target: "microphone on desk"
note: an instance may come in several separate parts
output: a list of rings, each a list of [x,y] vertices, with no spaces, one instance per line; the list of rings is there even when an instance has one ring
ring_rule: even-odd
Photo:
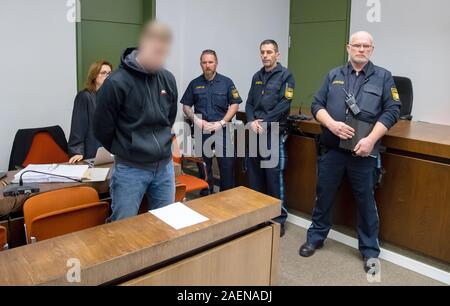
[[[46,175],[54,177],[62,178],[76,182],[80,183],[84,182],[80,179],[75,179],[67,176],[59,175],[48,173],[32,170],[28,170],[23,172],[20,176],[18,185],[12,185],[5,189],[3,193],[3,197],[16,197],[20,195],[28,195],[40,192],[39,184],[29,183],[31,184],[24,184],[23,178],[24,174],[29,173],[34,173]]]

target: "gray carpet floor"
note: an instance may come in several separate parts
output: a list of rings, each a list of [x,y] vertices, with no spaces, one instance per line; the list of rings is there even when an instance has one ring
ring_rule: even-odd
[[[306,234],[306,230],[288,223],[286,236],[281,240],[280,247],[280,256],[278,285],[287,286],[388,286],[396,285],[403,286],[439,286],[444,284],[393,264],[385,261],[381,261],[381,282],[377,283],[369,283],[366,275],[363,269],[363,264],[359,252],[356,250],[334,241],[328,240],[323,249],[319,250],[315,255],[309,258],[303,258],[298,255],[299,246],[305,241]]]

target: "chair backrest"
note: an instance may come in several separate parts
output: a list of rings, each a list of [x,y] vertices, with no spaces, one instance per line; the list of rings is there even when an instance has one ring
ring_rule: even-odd
[[[188,186],[184,185],[181,184],[176,186],[176,197],[175,201],[178,202],[183,202],[185,200],[187,187]]]
[[[395,76],[394,79],[396,85],[399,93],[402,104],[401,113],[401,117],[407,117],[411,115],[412,114],[413,106],[414,95],[413,92],[413,85],[411,79],[404,77]]]
[[[7,231],[5,227],[1,226],[0,227],[0,252],[4,250],[6,248],[7,244]]]
[[[88,222],[92,222],[89,220],[79,220],[77,216],[79,215],[72,212],[74,208],[80,208],[83,212],[87,209],[83,206],[100,202],[98,194],[96,190],[90,187],[76,187],[74,188],[70,188],[47,192],[32,197],[25,202],[23,209],[24,213],[26,236],[28,242],[30,242],[34,232],[34,221],[40,219],[40,217],[48,217],[52,220],[56,219],[53,216],[67,213],[73,217],[72,221],[68,222],[77,231],[77,223]],[[60,232],[58,227],[47,229],[53,232],[58,235],[68,233],[64,231]],[[92,219],[97,220],[98,216],[92,214]]]
[[[66,152],[59,146],[48,132],[38,132],[34,137],[30,149],[24,162],[22,167],[25,167],[31,164],[43,164],[64,163],[68,162],[69,158]]]
[[[175,163],[182,164],[182,156],[176,136],[173,136],[172,141],[172,154],[173,160]]]
[[[29,227],[30,231],[29,235],[38,241],[41,241],[86,229],[105,224],[107,219],[110,215],[110,208],[108,202],[99,202],[90,204],[82,205],[57,211],[44,215],[38,217],[32,221]]]

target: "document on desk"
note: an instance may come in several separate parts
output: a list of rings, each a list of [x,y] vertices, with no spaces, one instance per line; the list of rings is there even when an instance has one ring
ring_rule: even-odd
[[[181,203],[177,203],[170,205],[163,208],[154,210],[149,212],[173,228],[179,230],[208,221],[210,220],[202,215],[196,212],[185,205]]]
[[[89,167],[86,165],[76,166],[78,165],[67,165],[49,164],[47,165],[30,165],[16,174],[12,183],[17,184],[20,180],[21,175],[24,183],[62,183],[73,182],[73,180],[77,180],[87,179],[89,175],[88,171]],[[72,180],[68,178],[70,178],[74,179]]]
[[[88,179],[83,179],[83,182],[90,183],[105,182],[108,176],[110,169],[108,168],[92,168],[88,170]]]

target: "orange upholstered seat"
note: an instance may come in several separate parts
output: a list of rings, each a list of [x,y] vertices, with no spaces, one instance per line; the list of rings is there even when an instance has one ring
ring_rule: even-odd
[[[109,202],[100,202],[98,194],[95,189],[88,187],[77,187],[53,191],[37,195],[27,200],[24,205],[24,212],[26,236],[28,243],[45,240],[51,238],[97,226],[105,223],[110,214]]]
[[[196,191],[200,191],[205,189],[209,189],[209,185],[207,181],[206,165],[201,158],[191,157],[187,157],[183,156],[179,147],[176,137],[173,137],[172,153],[174,162],[183,165],[183,162],[188,161],[195,163],[201,164],[205,172],[205,179],[201,179],[194,176],[188,175],[184,173],[177,177],[177,182],[181,184],[186,185],[186,193],[190,193]]]
[[[24,162],[22,167],[25,167],[31,164],[49,164],[64,163],[68,162],[69,158],[67,154],[55,141],[49,133],[45,132],[40,132],[35,135],[30,149]]]
[[[7,232],[5,227],[1,226],[0,227],[0,252],[7,248]]]

